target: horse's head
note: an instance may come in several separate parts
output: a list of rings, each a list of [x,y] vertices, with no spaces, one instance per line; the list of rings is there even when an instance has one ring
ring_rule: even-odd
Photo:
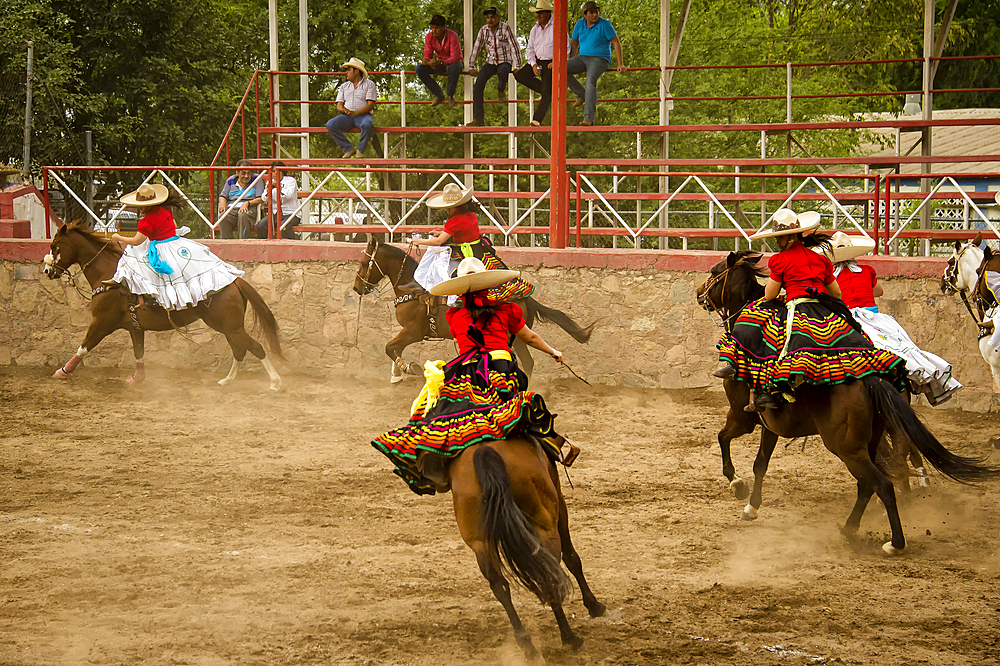
[[[375,290],[378,284],[385,276],[380,261],[381,250],[384,245],[379,234],[371,234],[353,284],[353,290],[360,295],[365,295]]]
[[[955,241],[955,249],[949,259],[940,283],[942,292],[946,294],[969,291],[976,285],[979,271],[984,260],[984,252],[978,248],[983,238],[980,232],[971,242],[963,244]]]
[[[78,256],[75,244],[71,242],[69,230],[76,227],[76,222],[68,225],[64,225],[58,229],[50,244],[50,251],[43,259],[43,273],[51,279],[55,279],[61,277],[73,263],[78,262]]]
[[[725,260],[713,266],[709,278],[697,289],[697,303],[709,312],[720,312],[724,318],[722,323],[728,327],[729,320],[735,316],[747,303],[763,295],[763,289],[756,278],[767,276],[767,270],[757,265],[762,254],[749,250],[743,250],[736,252],[731,252]]]

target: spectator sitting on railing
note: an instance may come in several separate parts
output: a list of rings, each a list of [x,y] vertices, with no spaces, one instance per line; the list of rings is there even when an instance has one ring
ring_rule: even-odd
[[[234,231],[238,231],[236,238],[250,238],[250,230],[255,226],[258,208],[263,200],[261,196],[264,190],[262,178],[251,169],[252,163],[246,159],[241,159],[236,163],[237,173],[228,178],[220,192],[218,200],[219,228],[221,238],[226,239],[234,238]]]
[[[416,74],[434,97],[432,106],[442,103],[455,104],[455,93],[464,62],[460,43],[457,33],[447,28],[444,17],[436,14],[431,17],[430,24],[431,29],[426,36],[422,62],[416,68]],[[447,100],[440,86],[433,77],[444,74],[448,75],[447,90]]]
[[[553,7],[549,0],[537,0],[536,5],[528,9],[535,13],[536,25],[531,28],[525,54],[526,66],[520,68],[515,74],[516,81],[541,95],[541,98],[535,109],[530,125],[539,127],[544,120],[551,103],[552,88],[553,24],[551,20]],[[567,39],[567,54],[569,51],[569,39]]]
[[[353,56],[349,61],[343,64],[347,79],[339,88],[336,103],[339,114],[326,123],[326,128],[334,140],[345,152],[342,158],[362,157],[374,133],[374,124],[372,114],[378,98],[377,86],[369,78],[364,62]],[[358,127],[361,133],[356,152],[350,140],[345,137],[344,132]]]
[[[578,50],[578,54],[567,62],[568,87],[577,97],[574,107],[584,103],[584,119],[579,125],[589,126],[595,124],[597,99],[597,80],[610,67],[612,47],[618,62],[617,71],[623,74],[625,70],[621,44],[613,25],[607,20],[600,17],[600,10],[596,2],[588,1],[583,8],[584,18],[579,19],[575,25],[571,37],[571,44],[574,51]],[[586,87],[580,84],[574,75],[586,72]]]
[[[514,33],[507,23],[500,20],[499,10],[494,5],[485,9],[486,23],[480,30],[471,51],[469,73],[477,76],[473,92],[473,119],[467,126],[481,126],[485,124],[484,93],[489,80],[495,75],[498,79],[498,100],[507,103],[507,88],[509,73],[521,67],[521,59],[520,48]],[[480,71],[474,68],[480,52],[486,50],[486,63]]]
[[[269,181],[262,196],[263,201],[273,200],[271,209],[275,219],[276,227],[281,229],[280,237],[286,239],[295,239],[294,227],[300,223],[300,217],[295,215],[298,205],[298,185],[294,177],[286,175],[284,162],[279,161],[272,162],[272,167],[276,167],[276,177],[280,185],[280,196],[277,189]],[[262,215],[256,226],[257,238],[264,239],[268,237],[268,215]],[[280,207],[276,201],[280,199]]]

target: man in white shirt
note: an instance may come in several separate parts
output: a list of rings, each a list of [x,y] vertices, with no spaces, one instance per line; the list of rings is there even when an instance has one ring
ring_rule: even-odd
[[[336,103],[340,115],[330,119],[326,124],[327,130],[338,145],[344,151],[343,158],[362,157],[374,133],[374,124],[372,114],[378,98],[377,86],[369,79],[364,62],[356,58],[352,58],[344,64],[347,79],[339,88]],[[356,152],[351,141],[345,137],[344,132],[355,128],[359,129],[361,133]]]
[[[473,126],[481,126],[485,124],[484,93],[489,80],[495,75],[498,79],[498,99],[502,102],[507,102],[507,86],[509,74],[521,67],[520,47],[513,31],[506,22],[501,21],[498,8],[492,5],[484,11],[486,23],[480,30],[471,51],[469,66],[470,73],[476,76],[473,93],[473,120],[468,125]],[[480,52],[485,49],[486,53],[486,63],[481,70],[475,69],[476,61]]]
[[[550,0],[537,0],[536,5],[528,9],[535,13],[536,21],[529,34],[525,58],[527,65],[515,72],[515,80],[530,89],[541,94],[541,99],[535,109],[530,125],[540,126],[548,111],[551,103],[552,87],[553,30],[552,13],[553,6]],[[569,51],[569,39],[567,39],[567,54]]]
[[[261,197],[264,202],[270,201],[271,212],[274,217],[276,228],[280,230],[279,238],[294,239],[295,234],[292,228],[300,223],[300,216],[295,215],[298,205],[298,184],[294,177],[285,173],[286,165],[280,161],[276,161],[271,164],[275,171],[275,177],[279,182],[280,189],[269,182]],[[256,226],[257,238],[266,239],[268,235],[269,215],[263,214]]]

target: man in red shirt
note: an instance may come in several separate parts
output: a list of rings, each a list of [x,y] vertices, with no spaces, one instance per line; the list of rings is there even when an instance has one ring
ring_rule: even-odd
[[[430,29],[425,38],[425,44],[422,62],[416,68],[417,75],[434,98],[432,106],[445,102],[450,105],[455,104],[455,93],[459,77],[463,70],[463,58],[460,41],[456,32],[447,28],[445,18],[440,15],[433,15],[430,22]],[[447,92],[447,101],[444,92],[434,78],[434,75],[448,75]]]

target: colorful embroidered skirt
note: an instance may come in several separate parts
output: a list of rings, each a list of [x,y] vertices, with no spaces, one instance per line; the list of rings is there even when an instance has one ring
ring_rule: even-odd
[[[757,391],[793,393],[800,384],[827,385],[843,383],[875,373],[890,381],[901,391],[907,387],[905,360],[889,351],[876,349],[868,338],[843,318],[816,301],[796,301],[793,318],[786,346],[787,309],[785,304],[776,300],[768,301],[761,299],[750,304],[739,314],[730,334],[725,336],[718,344],[721,359],[736,368],[736,380],[748,382]]]
[[[558,447],[551,441],[557,436],[554,430],[554,417],[547,409],[541,395],[524,390],[528,380],[514,361],[491,359],[485,354],[474,353],[461,356],[445,367],[445,381],[436,404],[426,414],[421,406],[403,427],[384,433],[373,440],[372,445],[390,459],[395,466],[394,473],[403,478],[414,492],[422,495],[451,490],[447,472],[450,461],[468,447],[483,442],[501,439],[518,434],[529,435],[539,439],[550,458],[559,455]]]
[[[487,270],[507,269],[508,267],[496,255],[493,247],[485,236],[481,236],[479,242],[456,245],[451,245],[452,251],[452,259],[461,259],[467,256],[475,256],[482,261]],[[528,298],[534,292],[534,286],[521,278],[516,278],[488,290],[487,294],[489,300],[496,303],[511,302]]]

